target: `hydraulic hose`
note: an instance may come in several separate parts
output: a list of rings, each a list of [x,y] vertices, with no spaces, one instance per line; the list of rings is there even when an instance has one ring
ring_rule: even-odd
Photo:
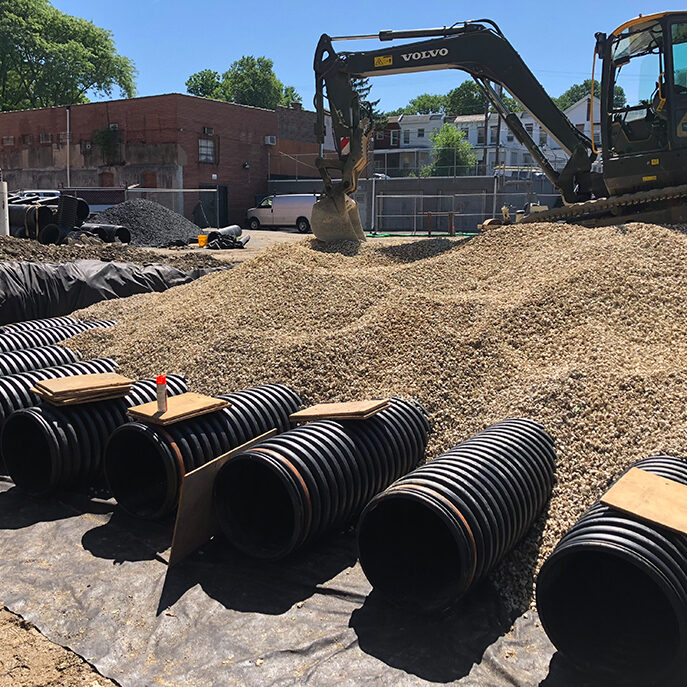
[[[374,589],[396,603],[418,612],[447,609],[453,605],[480,579],[491,570],[528,530],[548,501],[554,481],[555,457],[553,440],[541,425],[529,419],[508,419],[493,425],[447,452],[394,482],[390,487],[370,501],[361,516],[358,528],[358,544],[361,566]]]
[[[270,384],[251,388],[218,397],[229,401],[230,406],[218,411],[163,427],[137,422],[128,423],[116,429],[109,438],[104,454],[105,472],[109,486],[120,507],[135,518],[160,518],[172,512],[177,506],[182,476],[213,459],[273,429],[284,433],[290,426],[289,416],[301,406],[301,397],[288,387],[280,384]]]
[[[574,664],[603,678],[604,683],[663,684],[662,677],[678,668],[684,673],[687,662],[687,536],[621,512],[598,502],[587,511],[563,537],[542,567],[537,580],[537,606],[542,625],[554,645]],[[671,480],[687,485],[687,461],[669,456],[654,456],[640,460],[635,467]]]
[[[322,537],[325,533],[346,527],[355,520],[369,499],[400,476],[413,469],[423,458],[427,441],[428,425],[422,407],[412,402],[392,398],[390,406],[365,421],[318,421],[300,426],[268,440],[230,459],[219,472],[214,485],[214,502],[219,524],[227,539],[236,547],[251,556],[276,560]]]

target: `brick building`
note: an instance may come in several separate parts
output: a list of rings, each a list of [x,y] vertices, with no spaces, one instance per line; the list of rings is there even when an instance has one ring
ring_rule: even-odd
[[[67,143],[69,138],[70,187],[129,187],[172,189],[219,188],[220,224],[242,222],[247,209],[255,204],[257,196],[266,194],[270,158],[318,153],[313,128],[315,114],[297,107],[269,110],[206,99],[184,94],[168,94],[155,96],[90,103],[71,107],[69,111],[69,136],[67,132],[67,108],[61,107],[0,113],[0,167],[11,189],[67,187]],[[199,196],[185,195],[183,199],[184,214],[191,217]]]

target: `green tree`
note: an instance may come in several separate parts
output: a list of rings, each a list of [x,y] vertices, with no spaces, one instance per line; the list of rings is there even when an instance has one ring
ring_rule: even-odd
[[[422,94],[414,98],[404,107],[388,112],[389,117],[404,114],[420,114],[443,113],[456,115],[483,114],[485,107],[485,100],[483,95],[476,83],[470,80],[465,82],[445,95],[437,94]],[[505,94],[501,97],[510,111],[517,111],[522,109],[514,99]]]
[[[476,158],[473,148],[467,140],[464,133],[449,123],[445,123],[442,128],[434,131],[430,136],[433,144],[432,163],[421,171],[421,176],[452,176],[464,173],[464,168],[476,165]]]
[[[269,109],[274,109],[279,105],[287,105],[301,99],[293,86],[285,86],[275,75],[272,60],[266,57],[244,56],[231,64],[228,70],[221,75],[209,68],[191,75],[186,82],[187,91],[192,94],[247,105]]]
[[[185,82],[186,88],[188,93],[201,97],[218,99],[221,98],[221,81],[219,73],[213,70],[205,69],[201,71],[193,74]]]
[[[394,115],[409,114],[407,115],[424,114],[443,113],[445,109],[446,95],[430,94],[425,93],[415,97],[406,106],[389,113],[390,115]]]
[[[88,94],[110,95],[117,89],[122,96],[129,97],[135,95],[135,67],[129,59],[118,54],[111,33],[84,19],[66,14],[56,9],[46,0],[0,0],[0,109],[8,110],[66,105],[88,102]]]
[[[353,89],[359,96],[361,112],[361,116],[369,119],[371,130],[381,131],[385,128],[388,120],[387,115],[378,110],[379,99],[375,100],[369,100],[370,93],[372,87],[368,78],[354,78],[351,78],[351,85]]]
[[[266,57],[243,56],[232,64],[228,70],[222,75],[221,91],[224,99],[231,102],[270,109],[274,109],[281,103],[285,85],[277,78],[273,68],[273,61]]]
[[[287,86],[283,87],[282,100],[281,104],[288,107],[295,102],[301,103],[302,99],[293,86]]]
[[[553,100],[562,111],[566,109],[583,98],[587,97],[591,92],[592,79],[588,79],[581,83],[573,85],[560,96]],[[618,108],[623,107],[626,103],[626,96],[621,86],[614,86],[614,107]],[[600,83],[596,80],[594,82],[594,95],[599,98],[601,93]]]

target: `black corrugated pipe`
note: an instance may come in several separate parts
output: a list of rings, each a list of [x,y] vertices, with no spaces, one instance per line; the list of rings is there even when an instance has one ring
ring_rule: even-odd
[[[16,411],[5,420],[0,439],[0,446],[8,473],[17,486],[33,496],[46,496],[56,491],[94,485],[101,480],[103,451],[111,432],[128,421],[126,413],[129,407],[153,401],[156,397],[156,382],[152,379],[135,382],[126,398],[62,407],[46,404]],[[170,396],[186,392],[188,388],[185,378],[178,375],[167,375],[167,389]]]
[[[0,353],[0,376],[15,374],[43,368],[73,363],[81,360],[81,355],[78,351],[62,346],[46,346],[29,349]]]
[[[49,224],[39,230],[37,238],[42,245],[57,245],[62,243],[66,239],[70,232],[68,229],[62,228],[55,224]]]
[[[96,359],[34,370],[0,377],[0,426],[11,413],[17,410],[37,405],[40,397],[30,391],[37,381],[77,375],[112,372],[117,368],[116,362],[110,358]]]
[[[105,328],[115,325],[114,321],[94,321],[90,322],[80,322],[59,327],[0,333],[0,353],[51,345],[67,339],[79,333],[94,328]]]
[[[541,425],[528,419],[508,419],[495,424],[397,481],[370,502],[361,516],[358,529],[358,544],[361,566],[372,586],[387,598],[419,612],[446,609],[452,606],[512,548],[530,527],[547,502],[554,482],[555,457],[553,440]]]
[[[622,678],[623,684],[663,685],[661,678],[679,668],[683,673],[687,662],[687,537],[598,503],[589,509],[563,537],[540,571],[536,584],[538,612],[546,633],[559,651],[580,668],[588,670],[614,684]],[[687,485],[687,462],[678,458],[663,456],[653,456],[639,461],[633,466],[668,479]]]
[[[74,324],[78,324],[80,321],[71,316],[58,317],[30,320],[7,324],[0,327],[0,333],[5,333],[15,331],[25,331],[29,330],[53,328]]]
[[[49,207],[36,205],[12,205],[8,204],[9,224],[18,227],[23,227],[26,231],[26,236],[30,238],[37,238],[39,230],[54,222],[53,213]]]
[[[390,407],[363,421],[338,422],[323,420],[303,425],[271,439],[230,459],[219,472],[214,487],[214,501],[220,527],[229,541],[246,554],[266,559],[279,559],[327,532],[351,524],[372,496],[412,469],[423,459],[427,438],[428,426],[422,409],[412,402],[393,398]]]
[[[282,384],[271,384],[251,388],[219,397],[229,401],[232,405],[221,410],[163,427],[134,422],[124,425],[112,433],[105,450],[104,460],[106,477],[111,490],[122,509],[131,515],[143,518],[157,518],[173,512],[177,504],[182,475],[274,428],[283,433],[290,427],[289,416],[301,406],[300,396]]]
[[[242,228],[238,225],[231,225],[226,227],[210,231],[207,238],[208,242],[210,242],[219,238],[222,236],[230,236],[236,239],[240,237],[242,233]]]
[[[62,193],[58,200],[56,218],[56,223],[60,229],[64,229],[68,231],[74,228],[76,224],[79,203],[77,198],[68,194]]]
[[[124,243],[129,243],[131,239],[130,230],[124,226],[108,224],[92,223],[84,223],[81,228],[83,231],[87,231],[96,234],[102,241],[110,243],[118,240]]]

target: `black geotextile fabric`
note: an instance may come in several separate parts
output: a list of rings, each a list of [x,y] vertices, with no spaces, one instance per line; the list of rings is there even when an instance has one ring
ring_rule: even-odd
[[[253,562],[213,542],[168,573],[164,558],[170,542],[170,523],[141,523],[121,514],[112,503],[76,500],[40,501],[23,496],[10,482],[0,481],[0,603],[32,623],[50,639],[73,650],[124,687],[156,684],[194,686],[228,685],[265,686],[311,685],[316,687],[374,685],[401,687],[437,683],[474,687],[602,687],[574,671],[549,643],[534,611],[513,619],[504,611],[490,583],[482,583],[451,615],[414,618],[376,598],[355,560],[353,535],[344,534],[280,563]]]
[[[53,317],[68,314],[102,300],[129,296],[134,294],[165,290],[171,287],[186,283],[206,273],[206,269],[186,273],[170,266],[157,264],[141,266],[130,263],[78,260],[73,262],[55,264],[51,263],[13,262],[0,263],[0,325],[26,320]]]

